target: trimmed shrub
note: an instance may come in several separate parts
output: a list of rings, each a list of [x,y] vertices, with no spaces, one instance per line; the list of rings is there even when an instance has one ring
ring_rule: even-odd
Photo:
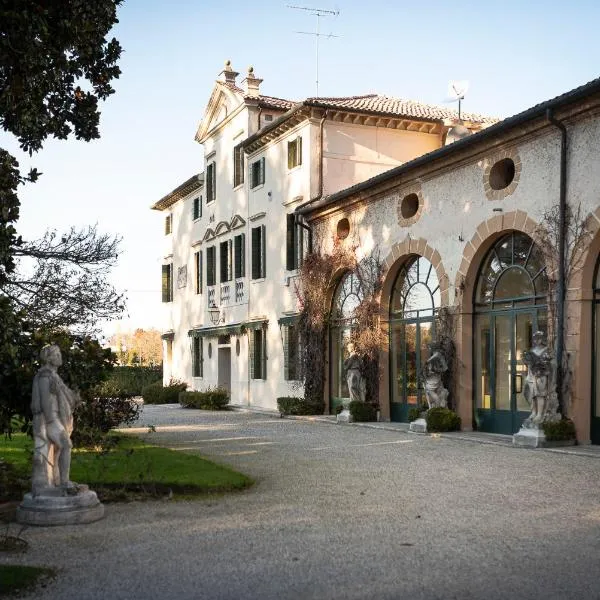
[[[221,410],[225,408],[229,401],[229,393],[226,389],[218,388],[210,388],[205,391],[183,391],[179,393],[179,403],[184,408],[192,408],[208,410]]]
[[[277,403],[278,409],[281,415],[295,415],[295,416],[320,414],[322,413],[317,412],[315,406],[311,403],[307,402],[305,398],[293,397],[277,397]]]
[[[547,441],[562,441],[575,440],[576,438],[575,426],[572,420],[568,418],[564,418],[558,421],[542,423],[542,428]]]
[[[412,422],[418,419],[428,410],[426,406],[414,406],[409,408],[408,413],[408,422]]]
[[[455,412],[450,409],[442,407],[433,407],[427,411],[426,416],[427,430],[429,433],[436,432],[459,431],[461,427],[461,419]]]
[[[82,402],[76,409],[74,413],[74,430],[72,436],[73,444],[78,447],[97,444],[112,429],[123,425],[127,425],[136,421],[139,415],[140,405],[128,394],[116,388],[108,389],[101,385],[85,393]],[[107,396],[101,395],[108,392]]]
[[[349,406],[349,410],[352,417],[355,422],[363,422],[376,421],[377,415],[377,409],[373,405],[366,402],[358,401],[354,401],[350,402]]]
[[[156,404],[179,403],[179,394],[187,389],[187,384],[177,380],[171,380],[168,386],[162,386],[161,382],[150,384],[143,388],[142,395],[145,404]]]
[[[102,390],[104,385],[109,389],[116,388],[132,396],[141,396],[144,387],[152,383],[162,383],[162,369],[153,367],[118,366],[113,368],[107,380],[99,386]],[[107,395],[104,391],[102,395]]]

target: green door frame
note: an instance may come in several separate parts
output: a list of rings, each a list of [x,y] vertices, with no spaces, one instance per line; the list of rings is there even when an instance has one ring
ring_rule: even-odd
[[[416,324],[415,349],[416,355],[415,359],[417,378],[417,406],[422,403],[423,388],[419,379],[419,375],[421,368],[421,325],[426,323],[431,324],[431,334],[433,339],[435,334],[433,316],[425,316],[427,317],[405,318],[391,318],[389,324],[389,344],[388,353],[390,365],[389,370],[390,374],[389,381],[390,388],[389,392],[390,402],[390,420],[398,422],[407,422],[410,405],[406,400],[408,396],[407,391],[407,364],[406,341],[404,342],[402,351],[401,368],[405,375],[403,381],[403,401],[395,401],[397,392],[396,377],[396,365],[393,364],[394,353],[392,351],[394,341],[393,326],[398,325],[407,326],[405,325]],[[404,340],[406,339],[404,331]]]
[[[517,377],[521,376],[517,371],[516,346],[516,328],[518,315],[530,315],[532,319],[532,332],[538,330],[538,313],[547,307],[536,305],[530,305],[491,310],[474,314],[474,332],[477,318],[489,317],[490,331],[490,337],[488,363],[490,367],[490,409],[477,407],[475,378],[480,375],[474,371],[477,362],[473,361],[473,388],[474,392],[473,411],[473,420],[479,430],[492,433],[509,434],[516,433],[529,412],[525,411],[519,411],[517,407],[517,394],[522,392],[517,391]],[[511,393],[509,410],[501,409],[496,409],[496,347],[496,318],[510,316],[510,383]],[[479,349],[475,347],[476,339],[474,335],[472,352],[474,356]],[[521,381],[520,390],[525,382]]]

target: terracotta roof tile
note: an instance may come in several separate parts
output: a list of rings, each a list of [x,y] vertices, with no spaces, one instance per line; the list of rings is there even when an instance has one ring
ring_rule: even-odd
[[[287,111],[294,106],[296,102],[271,96],[259,95],[259,105],[265,108],[270,108]]]
[[[306,100],[306,104],[328,108],[354,111],[399,117],[432,120],[457,119],[458,115],[457,111],[439,106],[431,105],[418,102],[374,94],[336,98],[334,97],[313,97]],[[495,123],[498,119],[473,113],[461,112],[461,117],[465,120],[477,123]]]

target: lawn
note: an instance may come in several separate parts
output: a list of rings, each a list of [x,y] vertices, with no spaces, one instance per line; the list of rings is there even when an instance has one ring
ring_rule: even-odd
[[[126,500],[153,497],[173,496],[179,498],[239,490],[254,484],[252,479],[227,467],[215,464],[198,456],[154,446],[134,436],[110,436],[111,443],[108,449],[74,449],[72,458],[71,477],[74,481],[88,484],[99,496],[102,501]],[[29,477],[33,441],[24,434],[15,434],[10,441],[6,438],[0,439],[0,467],[3,461],[11,466],[13,480],[19,478],[23,486],[23,480]],[[15,486],[5,486],[12,489],[9,497],[5,497],[8,492],[0,489],[0,501],[21,499],[22,490]],[[0,484],[4,473],[0,468]]]
[[[38,583],[43,583],[55,576],[55,571],[51,569],[39,567],[8,565],[0,565],[0,597],[11,596],[14,594],[23,592],[32,587]]]

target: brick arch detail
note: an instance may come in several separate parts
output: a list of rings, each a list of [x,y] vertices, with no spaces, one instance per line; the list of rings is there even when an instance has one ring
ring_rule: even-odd
[[[391,289],[400,266],[399,262],[402,258],[406,258],[411,255],[418,255],[423,257],[430,261],[436,271],[440,287],[441,302],[441,306],[448,306],[449,302],[449,278],[444,267],[442,259],[439,251],[430,246],[426,240],[422,238],[413,238],[407,237],[404,241],[396,243],[392,247],[390,252],[384,261],[385,269],[385,278],[381,293],[380,314],[386,322],[389,315],[389,308]]]
[[[497,239],[501,233],[515,230],[520,231],[530,236],[535,241],[539,224],[524,211],[516,210],[491,217],[479,225],[471,239],[466,243],[463,251],[462,260],[457,272],[454,285],[457,294],[465,289],[465,282],[474,277],[474,267],[478,268],[485,252],[491,247],[491,243]],[[463,309],[470,311],[471,307],[464,306],[465,295],[462,296]],[[466,300],[469,304],[473,295],[467,294]],[[470,282],[473,287],[474,282]]]

